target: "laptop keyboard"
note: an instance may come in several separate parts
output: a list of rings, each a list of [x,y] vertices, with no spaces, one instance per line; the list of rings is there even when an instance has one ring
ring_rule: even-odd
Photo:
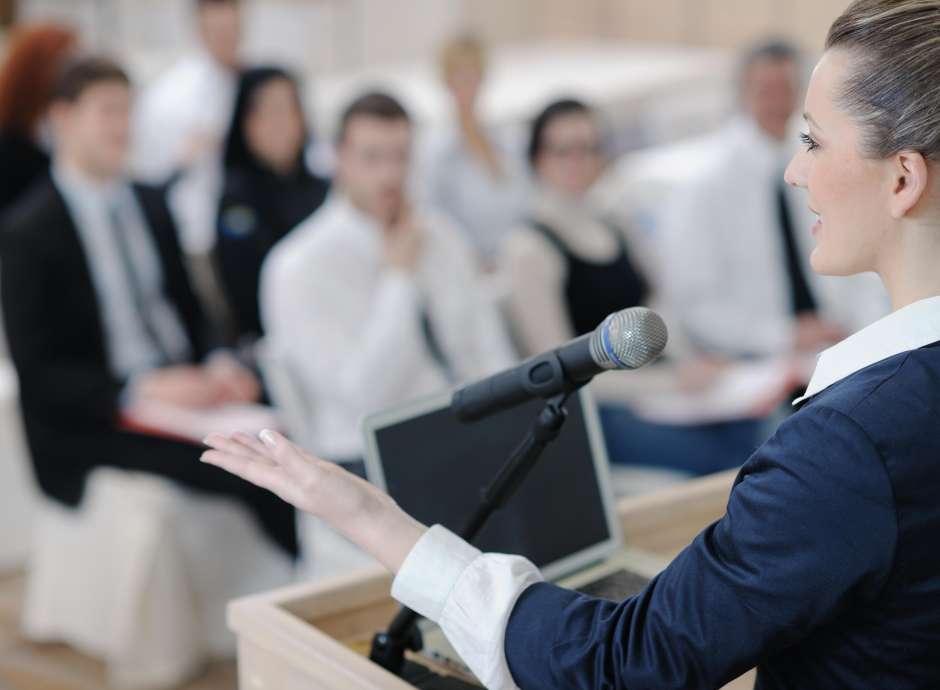
[[[651,581],[648,577],[621,568],[599,579],[581,586],[575,590],[586,595],[616,601],[621,601],[641,591]]]

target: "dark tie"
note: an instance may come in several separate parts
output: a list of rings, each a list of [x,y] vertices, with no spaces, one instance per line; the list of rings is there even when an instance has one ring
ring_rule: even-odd
[[[122,222],[117,208],[111,207],[109,211],[109,216],[112,232],[133,302],[147,336],[161,359],[159,364],[163,366],[173,363],[175,359],[169,352],[161,338],[153,320],[153,312],[140,279],[140,272],[135,267],[127,232]]]
[[[456,377],[455,372],[448,359],[436,335],[428,307],[424,305],[421,311],[421,320],[422,334],[429,352],[432,358],[442,371],[449,382],[456,382]]]
[[[798,314],[817,311],[817,303],[808,284],[797,245],[791,216],[786,194],[786,186],[781,177],[775,180],[775,199],[779,229],[784,247],[786,261],[792,312]]]

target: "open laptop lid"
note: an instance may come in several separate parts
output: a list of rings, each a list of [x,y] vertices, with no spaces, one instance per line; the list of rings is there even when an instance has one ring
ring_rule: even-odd
[[[473,424],[462,424],[451,415],[449,392],[368,417],[363,422],[368,480],[389,493],[405,510],[426,524],[442,524],[457,533],[478,504],[482,488],[490,483],[511,452],[516,448],[543,405],[539,399]],[[522,487],[486,526],[475,543],[483,550],[525,555],[541,569],[546,579],[555,580],[616,553],[622,548],[622,535],[612,496],[607,455],[595,405],[587,389],[568,400],[569,416],[558,439],[550,445]]]

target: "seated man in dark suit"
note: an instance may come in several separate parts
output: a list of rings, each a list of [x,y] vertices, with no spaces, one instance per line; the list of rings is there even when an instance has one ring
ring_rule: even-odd
[[[128,147],[131,94],[129,79],[119,66],[102,58],[85,58],[70,66],[59,79],[50,112],[56,142],[51,178],[43,181],[0,221],[0,292],[9,346],[20,380],[20,395],[27,435],[40,488],[49,496],[71,507],[80,503],[88,473],[96,467],[110,466],[162,476],[192,489],[235,498],[251,510],[268,536],[291,555],[297,553],[293,511],[262,490],[246,490],[245,485],[199,462],[198,446],[128,431],[121,423],[121,411],[136,403],[153,401],[194,408],[257,400],[259,389],[256,379],[227,355],[209,355],[204,318],[184,267],[175,227],[161,191],[132,184],[122,176]]]

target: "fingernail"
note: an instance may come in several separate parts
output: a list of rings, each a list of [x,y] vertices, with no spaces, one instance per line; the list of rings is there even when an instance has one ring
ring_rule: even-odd
[[[206,458],[205,454],[201,454],[199,458],[200,462],[204,463],[208,463],[208,461]]]
[[[262,442],[269,447],[272,448],[276,447],[277,443],[273,432],[269,429],[265,429],[260,432],[259,437]]]
[[[206,436],[206,437],[202,439],[203,446],[204,445],[210,445],[210,440],[209,442],[210,436]]]

